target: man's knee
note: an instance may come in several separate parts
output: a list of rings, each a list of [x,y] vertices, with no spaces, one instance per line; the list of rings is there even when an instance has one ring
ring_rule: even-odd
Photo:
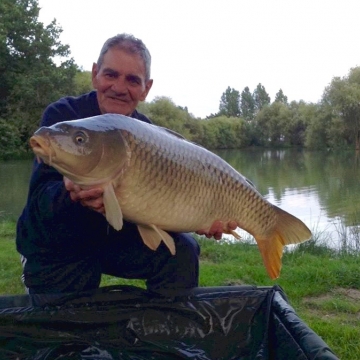
[[[176,246],[176,251],[175,255],[171,255],[167,247],[163,244],[160,245],[160,252],[163,256],[157,256],[153,276],[147,280],[147,285],[150,290],[165,289],[177,289],[192,288],[198,286],[199,268],[199,261],[200,247],[194,238],[189,233],[169,233],[174,239]]]
[[[195,258],[193,259],[198,259],[200,255],[200,247],[198,243],[193,237],[191,234],[187,233],[173,233],[171,234],[175,241],[176,245],[176,251],[181,254],[184,253],[188,254],[188,256]]]

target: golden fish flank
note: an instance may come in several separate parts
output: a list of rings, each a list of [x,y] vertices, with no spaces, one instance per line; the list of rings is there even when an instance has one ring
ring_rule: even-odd
[[[163,240],[173,255],[176,251],[173,239],[166,231],[186,232],[209,229],[215,220],[221,220],[225,223],[234,219],[240,226],[255,237],[266,268],[271,278],[279,277],[283,245],[298,243],[308,240],[311,236],[311,232],[302,221],[266,201],[243,176],[218,156],[209,151],[186,140],[169,130],[152,125],[121,115],[107,114],[89,118],[59,123],[47,128],[40,128],[30,140],[34,153],[46,163],[54,167],[61,173],[82,187],[102,186],[104,190],[104,205],[108,222],[117,230],[121,230],[123,217],[129,221],[136,223],[145,244],[155,250]],[[229,232],[238,237],[237,233]]]

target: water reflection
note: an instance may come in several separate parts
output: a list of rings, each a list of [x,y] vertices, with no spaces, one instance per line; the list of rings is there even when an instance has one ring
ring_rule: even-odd
[[[248,150],[227,150],[217,151],[217,153],[253,182],[259,191],[271,202],[303,220],[312,230],[328,232],[333,239],[340,239],[344,230],[343,225],[345,225],[347,230],[356,233],[360,222],[360,171],[359,160],[353,152],[312,152],[301,150],[269,150],[252,149]],[[17,218],[25,204],[32,164],[32,160],[24,161],[0,162],[0,218]]]
[[[20,214],[25,203],[27,197],[29,181],[32,167],[32,160],[22,160],[20,161],[12,161],[0,162],[0,220],[5,218],[6,219],[16,220]]]

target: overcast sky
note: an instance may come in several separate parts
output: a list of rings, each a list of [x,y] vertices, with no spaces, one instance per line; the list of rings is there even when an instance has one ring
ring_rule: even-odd
[[[70,45],[71,55],[84,70],[91,70],[92,63],[96,62],[101,47],[106,39],[118,33],[126,32],[142,39],[149,49],[152,56],[152,76],[154,83],[147,100],[151,101],[155,96],[168,96],[178,105],[188,107],[189,112],[201,118],[218,111],[221,96],[228,86],[241,91],[247,86],[253,91],[259,82],[263,85],[273,101],[276,93],[281,88],[290,101],[317,102],[334,76],[346,76],[352,67],[360,66],[360,0],[301,0],[251,0],[127,0],[38,0],[41,8],[39,20],[46,25],[55,18],[63,30],[60,42]]]

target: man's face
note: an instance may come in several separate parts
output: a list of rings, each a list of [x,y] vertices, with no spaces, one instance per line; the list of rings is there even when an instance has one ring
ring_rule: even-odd
[[[145,67],[144,62],[140,56],[136,54],[130,54],[122,50],[114,48],[108,50],[104,56],[103,63],[99,69],[94,62],[92,70],[92,80],[93,86],[97,91],[97,99],[102,113],[113,113],[130,116],[140,101],[144,101],[152,85],[152,80],[145,81]]]

